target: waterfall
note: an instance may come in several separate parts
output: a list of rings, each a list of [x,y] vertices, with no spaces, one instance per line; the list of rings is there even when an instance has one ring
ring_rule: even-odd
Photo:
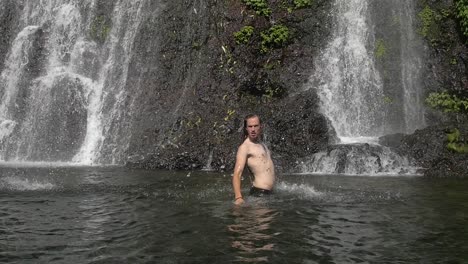
[[[356,137],[368,137],[381,135],[383,132],[384,112],[382,108],[383,90],[381,79],[375,67],[373,55],[368,49],[370,31],[367,24],[368,8],[367,1],[357,0],[339,0],[335,2],[336,13],[334,29],[332,39],[317,62],[316,71],[312,79],[312,87],[316,88],[321,100],[321,110],[331,121],[339,137],[343,138]]]
[[[421,45],[414,31],[414,9],[412,1],[390,1],[336,0],[334,6],[334,28],[329,42],[316,62],[314,73],[305,89],[316,89],[321,102],[320,108],[322,113],[330,119],[332,125],[335,129],[341,145],[331,146],[326,152],[316,153],[304,167],[306,172],[339,173],[358,174],[399,173],[414,172],[408,160],[393,153],[387,148],[378,145],[378,137],[388,134],[399,133],[411,133],[416,129],[424,127],[424,113],[421,96],[421,72],[422,62]],[[352,147],[342,144],[355,144]]]
[[[25,0],[15,6],[19,13],[15,34],[0,77],[0,159],[10,161],[65,161],[83,164],[112,163],[122,162],[122,156],[128,146],[130,134],[129,119],[131,114],[128,108],[132,98],[126,91],[128,68],[134,52],[133,46],[141,22],[145,17],[146,0],[105,2],[96,0]]]
[[[26,70],[26,66],[29,62],[29,55],[32,51],[33,41],[39,27],[35,26],[28,26],[21,31],[13,42],[11,51],[6,61],[6,66],[0,76],[0,84],[2,88],[2,99],[0,103],[0,142],[1,142],[12,133],[17,123],[14,119],[13,115],[17,105],[15,101],[18,92],[19,92],[17,88],[20,81]]]
[[[426,126],[424,115],[422,83],[423,51],[423,45],[421,40],[415,30],[415,22],[414,5],[413,1],[400,0],[398,6],[400,7],[397,11],[398,13],[399,23],[402,29],[401,45],[401,57],[402,61],[401,74],[401,83],[404,93],[403,97],[404,101],[405,133],[411,133],[418,129]]]
[[[106,160],[111,163],[116,163],[117,152],[129,146],[117,144],[117,136],[129,136],[130,131],[125,131],[125,133],[113,133],[117,131],[112,131],[115,120],[123,121],[121,117],[125,111],[124,106],[127,95],[125,88],[128,69],[133,52],[133,42],[139,26],[143,17],[142,12],[144,5],[144,1],[119,1],[116,6],[112,15],[112,26],[105,48],[106,57],[104,64],[99,73],[98,85],[91,96],[87,130],[85,141],[80,150],[73,160],[78,162],[93,163],[98,159],[103,147],[104,136],[110,137],[107,140],[110,145],[111,151],[110,159]],[[110,109],[103,109],[109,102],[105,101],[110,101]],[[128,139],[123,143],[128,145]],[[105,147],[109,148],[109,144]]]

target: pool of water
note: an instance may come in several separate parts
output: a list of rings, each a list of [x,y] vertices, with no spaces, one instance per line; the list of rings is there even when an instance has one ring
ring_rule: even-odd
[[[444,179],[431,180],[420,177],[373,177],[306,175],[280,175],[274,196],[266,198],[248,198],[245,206],[237,207],[232,204],[230,173],[198,172],[147,171],[115,167],[19,166],[2,164],[0,171],[0,263],[229,263],[233,262],[266,263],[461,263],[468,260],[468,180]],[[245,194],[248,190],[248,176],[243,184]]]

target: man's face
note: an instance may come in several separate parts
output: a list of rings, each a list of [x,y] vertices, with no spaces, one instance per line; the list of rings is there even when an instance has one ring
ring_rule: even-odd
[[[247,120],[247,128],[248,136],[251,141],[256,141],[259,139],[261,132],[261,127],[260,122],[258,117],[253,117],[248,119]]]

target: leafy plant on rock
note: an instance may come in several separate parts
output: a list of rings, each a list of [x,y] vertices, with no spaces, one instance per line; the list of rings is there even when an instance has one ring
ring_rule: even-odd
[[[460,131],[456,128],[449,133],[447,133],[447,141],[448,141],[447,145],[447,149],[459,153],[468,153],[468,144],[463,143],[463,142],[460,137]]]
[[[376,42],[375,47],[375,51],[374,53],[377,59],[379,59],[383,58],[386,54],[387,51],[384,40],[382,39],[378,39]]]
[[[107,19],[104,15],[100,15],[95,17],[91,24],[90,29],[90,35],[92,39],[99,43],[104,43],[109,33],[110,33],[111,27],[110,19]]]
[[[271,15],[271,10],[268,6],[267,0],[243,0],[244,3],[250,8],[254,10],[257,15],[259,15],[267,17]]]
[[[250,40],[254,32],[254,27],[250,26],[244,26],[238,31],[234,33],[234,37],[237,44],[247,44]]]
[[[276,25],[262,32],[261,33],[261,39],[262,37],[261,46],[261,52],[264,53],[268,52],[271,48],[278,48],[282,47],[289,41],[290,37],[290,33],[289,28],[283,25]]]
[[[427,104],[433,108],[442,110],[447,113],[453,113],[468,112],[468,99],[463,99],[459,98],[455,95],[451,95],[445,91],[440,93],[431,93],[425,100]]]
[[[308,7],[312,5],[312,0],[294,0],[294,7],[297,9],[304,8]]]
[[[429,37],[431,30],[436,24],[436,12],[428,6],[426,5],[422,11],[418,14],[419,19],[420,17],[421,25],[420,32],[422,36],[427,37]]]
[[[456,11],[456,15],[459,20],[460,18],[460,24],[462,29],[462,33],[467,37],[468,37],[468,0],[457,0],[455,3]]]
[[[428,105],[433,108],[441,110],[446,113],[456,113],[458,121],[458,113],[468,113],[468,98],[462,99],[455,95],[452,95],[447,92],[442,92],[440,93],[431,93],[425,100]],[[468,153],[468,145],[461,139],[459,130],[456,128],[449,133],[447,133],[447,149],[459,153]]]

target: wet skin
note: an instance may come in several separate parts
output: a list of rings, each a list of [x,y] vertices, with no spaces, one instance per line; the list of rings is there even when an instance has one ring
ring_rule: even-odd
[[[257,116],[247,119],[247,137],[237,151],[236,160],[232,182],[235,196],[235,204],[242,204],[244,201],[241,191],[241,176],[246,164],[254,177],[252,185],[258,188],[270,190],[274,187],[275,177],[274,165],[271,158],[270,152],[263,142],[260,140],[262,131],[262,127],[258,118]]]

